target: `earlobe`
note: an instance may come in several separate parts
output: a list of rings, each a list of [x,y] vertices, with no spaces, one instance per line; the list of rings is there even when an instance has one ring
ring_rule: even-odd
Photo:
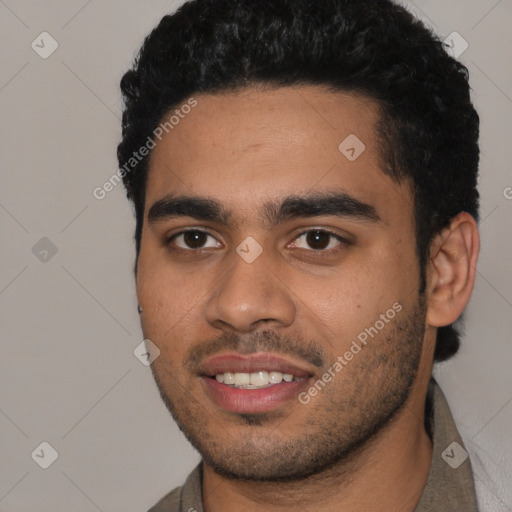
[[[440,232],[434,239],[431,245],[430,256],[427,272],[428,279],[427,294],[428,307],[427,314],[427,324],[434,327],[439,327],[451,324],[460,316],[469,300],[474,285],[480,242],[477,224],[473,217],[466,212],[462,212],[451,220],[449,226]]]

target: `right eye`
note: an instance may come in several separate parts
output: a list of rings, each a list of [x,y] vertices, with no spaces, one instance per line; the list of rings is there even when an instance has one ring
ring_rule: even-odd
[[[183,250],[197,250],[215,248],[222,246],[214,237],[207,232],[195,229],[193,230],[188,230],[177,233],[168,238],[167,245],[174,245]]]

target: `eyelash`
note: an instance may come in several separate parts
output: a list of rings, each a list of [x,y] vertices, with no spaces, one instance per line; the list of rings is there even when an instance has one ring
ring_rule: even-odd
[[[172,235],[165,240],[165,245],[175,251],[185,252],[190,254],[194,253],[198,254],[208,252],[210,248],[199,248],[195,249],[191,248],[175,247],[177,246],[171,247],[174,240],[180,236],[190,233],[200,233],[216,239],[212,234],[202,229],[188,229]],[[335,233],[325,229],[314,228],[302,232],[294,238],[294,242],[304,236],[314,232],[319,232],[337,240],[340,246],[350,246],[351,242],[345,238]],[[313,254],[322,255],[330,254],[330,253],[340,249],[334,248],[328,249],[303,249]]]

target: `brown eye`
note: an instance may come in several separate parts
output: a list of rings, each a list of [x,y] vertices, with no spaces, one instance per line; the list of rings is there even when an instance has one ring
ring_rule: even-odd
[[[294,245],[296,248],[305,249],[316,251],[323,251],[327,252],[328,250],[341,245],[349,245],[349,242],[342,237],[332,232],[320,229],[310,230],[303,233],[295,239]]]
[[[208,248],[215,248],[220,246],[220,245],[213,236],[206,232],[199,230],[188,230],[176,234],[169,239],[169,244],[173,244],[182,249],[187,249],[194,250]]]
[[[190,248],[199,248],[203,246],[206,242],[207,236],[204,232],[196,231],[189,231],[183,234],[183,240],[186,245]]]
[[[331,237],[329,233],[323,231],[317,230],[319,231],[310,231],[306,236],[306,242],[312,249],[319,250],[325,249],[329,244]]]

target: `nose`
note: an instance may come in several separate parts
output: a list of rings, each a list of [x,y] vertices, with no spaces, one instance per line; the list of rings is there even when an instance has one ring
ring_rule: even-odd
[[[214,327],[223,330],[232,330],[240,332],[251,332],[264,324],[266,328],[273,328],[286,327],[292,324],[295,318],[296,306],[293,296],[276,270],[272,268],[264,253],[251,263],[245,261],[235,252],[231,257],[230,268],[214,289],[210,298],[206,304],[205,316],[207,321]]]

